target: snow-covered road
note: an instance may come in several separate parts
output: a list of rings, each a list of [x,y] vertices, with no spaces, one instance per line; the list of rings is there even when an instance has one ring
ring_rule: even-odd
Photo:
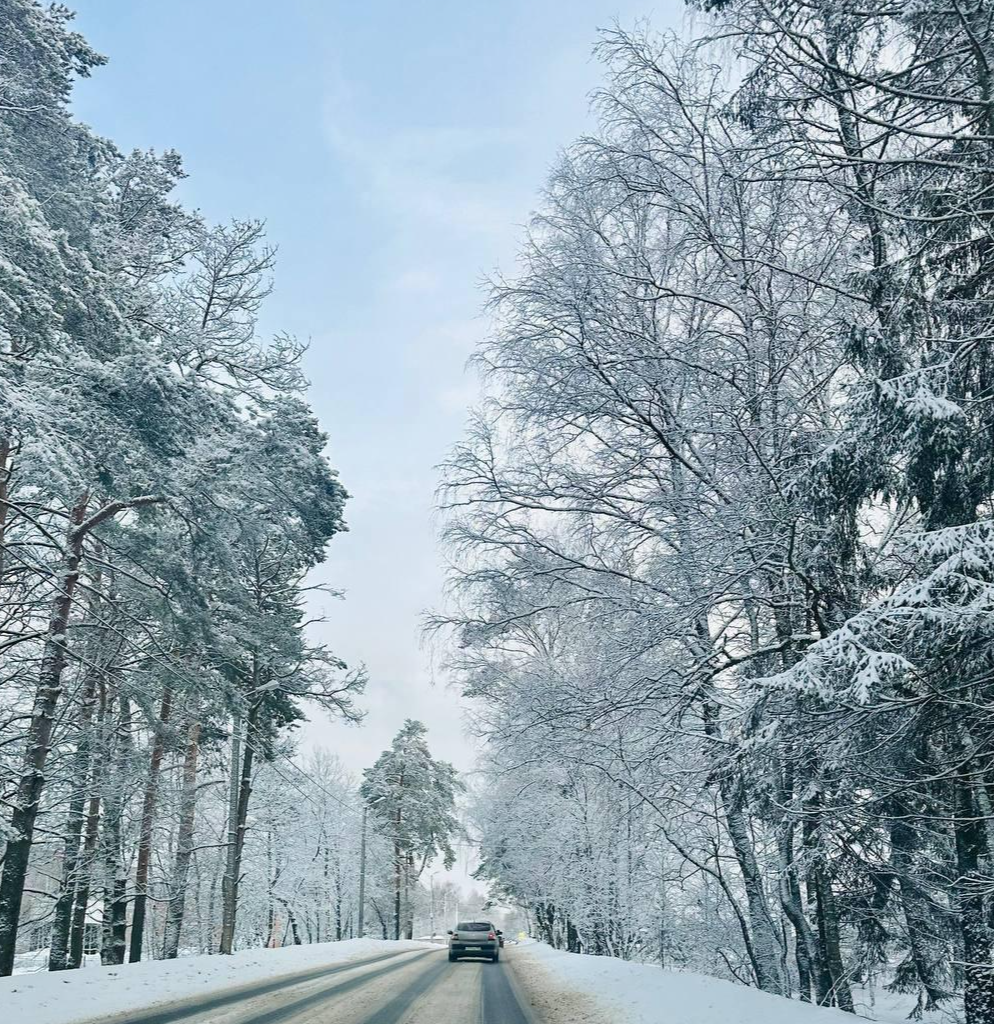
[[[115,1016],[101,1016],[98,1024],[325,1024],[330,1020],[342,1024],[428,1024],[443,1020],[473,1021],[482,1024],[531,1024],[532,1020],[520,1003],[505,965],[476,961],[448,962],[443,949],[414,949],[337,964],[325,970],[218,991],[210,994],[158,1005],[146,1011],[131,1010]]]

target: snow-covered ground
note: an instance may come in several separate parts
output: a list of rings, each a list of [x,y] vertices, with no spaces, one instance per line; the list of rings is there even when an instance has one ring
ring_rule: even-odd
[[[228,988],[377,954],[430,947],[428,943],[416,941],[387,941],[367,938],[276,949],[253,949],[240,951],[231,956],[196,956],[167,961],[151,961],[114,967],[95,966],[80,970],[55,973],[28,973],[0,979],[0,1002],[4,1024],[67,1024],[95,1020],[165,1002],[210,994]]]
[[[893,1024],[907,1024],[916,1006],[916,998],[913,994],[892,992],[882,987],[871,989],[854,987],[852,991],[857,1014],[873,1020]],[[920,1024],[962,1024],[961,1006],[947,1004],[946,1008],[921,1014],[917,1019]]]
[[[49,948],[42,948],[14,955],[14,975],[20,974],[44,972],[48,970]],[[88,954],[84,956],[85,966],[100,965],[100,959],[98,954]]]
[[[852,1015],[781,998],[703,975],[662,970],[652,965],[630,963],[616,958],[573,954],[556,950],[545,944],[528,942],[515,947],[508,958],[534,1010],[544,1024],[690,1024],[853,1024]],[[913,1005],[906,997],[878,996],[874,1013],[865,1002],[859,1011],[875,1020],[903,1024]],[[927,1022],[941,1018],[928,1016]]]
[[[767,1024],[853,1024],[850,1015],[771,996],[753,989],[701,975],[662,970],[652,965],[629,963],[615,958],[570,954],[527,939],[506,944],[505,962],[540,1024]],[[354,939],[341,942],[270,949],[243,950],[231,956],[195,956],[116,967],[92,966],[80,971],[27,973],[0,980],[0,1005],[3,1009],[3,1024],[70,1024],[97,1020],[187,998],[211,995],[229,989],[357,959],[434,946],[426,941],[395,942],[372,939]],[[874,999],[863,990],[855,992],[861,1015],[888,1024],[903,1024],[914,1004],[906,997],[878,991]],[[953,1018],[946,1015],[926,1015],[923,1024],[950,1024]]]

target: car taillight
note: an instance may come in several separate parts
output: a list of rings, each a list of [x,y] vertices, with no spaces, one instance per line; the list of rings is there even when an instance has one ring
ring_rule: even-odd
[[[492,940],[496,939],[496,934],[492,931],[491,930],[488,934],[488,940]]]

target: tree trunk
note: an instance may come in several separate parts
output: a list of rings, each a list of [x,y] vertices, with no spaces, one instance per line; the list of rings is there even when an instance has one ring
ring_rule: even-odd
[[[413,903],[410,896],[411,879],[413,874],[413,855],[409,853],[405,861],[404,880],[404,895],[405,917],[404,937],[409,940],[413,939],[414,922],[413,919]]]
[[[799,880],[795,854],[796,823],[789,814],[780,825],[778,840],[781,865],[780,902],[785,915],[794,930],[795,940],[795,960],[798,973],[800,1000],[811,1003],[818,967],[818,949],[817,942],[806,913]],[[786,765],[782,773],[779,801],[783,807],[788,807],[793,799],[795,788],[794,768]]]
[[[9,499],[11,472],[11,449],[9,437],[0,438],[0,581],[2,581],[5,565],[6,531],[10,508]]]
[[[817,955],[817,948],[812,930],[805,914],[799,885],[793,864],[784,867],[785,875],[782,881],[781,905],[794,930],[795,936],[795,959],[798,972],[800,1000],[811,1003],[814,981],[814,972]]]
[[[991,930],[986,917],[984,895],[988,888],[987,874],[980,869],[985,847],[985,827],[976,804],[972,783],[965,766],[954,783],[956,802],[954,823],[957,875],[955,890],[959,912],[964,954],[964,1007],[966,1024],[989,1024],[994,1018],[994,968]]]
[[[394,842],[394,889],[394,939],[399,941],[401,933],[402,899],[402,879],[403,869],[401,848],[399,842]],[[401,814],[398,810],[398,823]]]
[[[383,941],[389,939],[387,920],[380,910],[378,902],[374,899],[370,899],[370,903],[374,910],[380,923]]]
[[[343,888],[340,867],[337,862],[336,856],[336,869],[334,874],[335,884],[334,912],[335,932],[336,941],[341,941],[343,937]],[[326,848],[325,854],[326,872],[329,853]]]
[[[298,922],[288,902],[282,898],[276,897],[277,900],[283,907],[287,915],[288,923],[290,928],[293,945],[303,945],[300,933]]]
[[[91,794],[87,810],[82,859],[75,889],[69,944],[70,967],[77,968],[84,964],[85,935],[93,871],[99,842],[101,801],[100,787],[97,782],[97,763],[106,761],[109,754],[110,745],[107,733],[108,695],[105,677],[102,672],[96,674],[98,695],[96,728],[93,734],[93,752],[90,758],[90,773],[87,786]]]
[[[193,851],[197,792],[197,775],[201,724],[197,721],[192,721],[188,729],[184,758],[179,823],[175,857],[170,887],[170,894],[163,941],[163,959],[177,958],[184,915],[188,874]]]
[[[57,576],[57,589],[49,619],[20,776],[10,821],[10,838],[6,847],[0,884],[0,977],[12,974],[20,914],[35,826],[45,779],[44,772],[51,745],[51,738],[56,709],[62,692],[62,677],[66,662],[67,640],[66,635],[80,573],[80,564],[85,534],[79,529],[85,518],[89,497],[83,494],[72,510],[64,555]]]
[[[943,965],[941,951],[943,944],[936,932],[935,924],[928,910],[928,898],[921,890],[916,880],[914,857],[917,844],[917,833],[905,815],[892,821],[890,831],[891,861],[898,883],[901,905],[905,919],[911,956],[920,982],[925,990],[926,1000],[924,1010],[929,1011],[935,1009],[939,1002],[950,997],[942,983]],[[899,806],[894,813],[906,815],[906,808]]]
[[[149,774],[144,795],[138,847],[129,955],[129,962],[139,962],[142,958],[154,821],[158,794],[159,778],[166,742],[166,733],[171,714],[173,693],[170,685],[166,684],[163,690],[159,719],[155,729],[149,765]]]
[[[827,962],[820,926],[817,934],[817,953],[813,965],[813,973],[815,988],[815,1000],[818,1005],[831,1005],[832,997],[832,978]],[[809,860],[816,857],[816,831],[812,815],[805,816],[803,827],[803,840],[805,855]],[[813,872],[808,870],[805,880],[805,887],[808,905],[817,908],[818,904],[818,894]]]
[[[221,953],[230,953],[232,950],[238,865],[237,858],[237,828],[240,787],[242,714],[240,707],[236,705],[232,720],[227,832],[226,845],[225,870],[222,879],[222,930],[219,949]]]
[[[90,799],[87,811],[87,818],[82,869],[76,889],[70,936],[70,966],[75,968],[82,966],[84,959],[86,916],[88,908],[93,864],[95,860],[99,837],[100,807],[100,794],[93,794]]]
[[[747,901],[757,984],[763,991],[785,995],[785,987],[780,964],[780,942],[772,919],[762,878],[756,859],[746,814],[744,785],[739,775],[723,771],[719,783],[726,826],[740,870]]]
[[[770,993],[784,995],[786,988],[781,967],[781,947],[777,929],[773,922],[761,874],[756,859],[747,813],[747,798],[744,783],[740,774],[734,766],[718,764],[716,771],[726,827],[741,874],[746,895],[751,937],[752,960],[758,987]],[[717,741],[722,740],[718,706],[709,696],[704,699],[701,712],[705,735]],[[700,637],[711,644],[707,624],[703,621],[699,626]]]
[[[233,953],[238,900],[238,887],[245,836],[248,806],[251,793],[254,756],[253,736],[261,705],[252,704],[246,722],[246,733],[240,768],[234,761],[232,785],[235,801],[229,811],[234,810],[233,819],[229,818],[228,840],[229,846],[226,868],[222,913],[222,932],[219,952],[223,954]]]
[[[854,1013],[854,1006],[841,951],[840,926],[837,908],[829,874],[822,863],[818,863],[814,867],[812,876],[815,890],[818,927],[825,966],[831,978],[830,1001],[846,1012]]]
[[[131,717],[129,700],[122,694],[118,696],[119,709],[117,726],[113,741],[112,765],[109,781],[104,797],[104,823],[103,834],[104,884],[101,953],[101,964],[106,965],[119,965],[124,963],[126,950],[127,906],[126,894],[127,878],[123,855],[122,826],[125,799],[124,788],[131,742]]]
[[[84,859],[83,849],[87,785],[90,773],[92,743],[91,726],[96,694],[96,671],[89,671],[86,675],[77,724],[79,736],[72,762],[72,784],[63,845],[63,865],[61,885],[53,913],[53,924],[48,967],[51,972],[80,966],[71,959],[70,942],[76,890],[80,883],[79,873]]]

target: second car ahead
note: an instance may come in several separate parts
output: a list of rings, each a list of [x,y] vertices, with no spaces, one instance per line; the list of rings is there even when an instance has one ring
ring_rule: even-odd
[[[464,956],[487,957],[494,963],[498,962],[501,933],[490,921],[468,921],[457,924],[456,928],[448,931],[449,941],[448,956],[450,963]]]

